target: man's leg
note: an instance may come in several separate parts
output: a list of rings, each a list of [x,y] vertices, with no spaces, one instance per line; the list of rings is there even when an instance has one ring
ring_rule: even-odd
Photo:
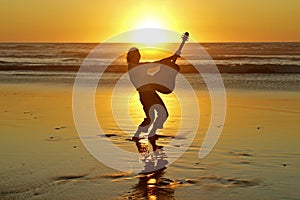
[[[140,134],[140,133],[144,132],[144,133],[148,132],[148,129],[153,122],[155,116],[154,111],[149,109],[149,111],[145,111],[146,117],[146,119],[145,117],[143,121],[138,127],[138,128],[133,137],[134,137],[138,138]]]
[[[157,117],[154,123],[153,122],[153,126],[149,133],[148,137],[149,139],[154,138],[152,139],[157,139],[156,137],[156,133],[157,129],[162,129],[164,123],[168,117],[168,113],[166,108],[163,102],[161,103],[163,104],[156,104],[150,108],[157,111]]]
[[[154,90],[150,96],[148,93],[144,94],[140,94],[140,101],[143,106],[143,109],[146,116],[146,118],[144,118],[143,122],[139,125],[137,130],[134,135],[132,139],[135,140],[139,140],[139,136],[141,132],[148,132],[148,128],[150,127],[153,122],[155,117],[154,111],[155,110],[151,109],[153,101],[152,97],[156,94]]]

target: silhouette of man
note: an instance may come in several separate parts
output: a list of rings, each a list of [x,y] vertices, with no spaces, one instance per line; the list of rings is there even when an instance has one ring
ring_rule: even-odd
[[[157,92],[167,94],[171,93],[173,89],[171,84],[166,83],[170,80],[170,83],[175,83],[175,78],[179,70],[179,66],[175,64],[176,60],[179,56],[175,54],[171,56],[155,62],[150,62],[140,63],[141,56],[139,50],[134,47],[128,50],[127,57],[128,69],[130,80],[137,90],[139,94],[140,101],[143,107],[144,112],[146,116],[142,122],[138,127],[137,131],[132,138],[133,141],[139,141],[139,136],[141,132],[148,132],[149,127],[153,124],[153,126],[149,133],[148,138],[150,141],[155,140],[159,137],[156,134],[157,129],[161,129],[168,116],[168,112],[166,107],[163,101],[160,97]],[[158,66],[162,67],[153,75],[149,74],[148,71],[150,69]],[[156,120],[154,111],[156,110],[157,114]]]

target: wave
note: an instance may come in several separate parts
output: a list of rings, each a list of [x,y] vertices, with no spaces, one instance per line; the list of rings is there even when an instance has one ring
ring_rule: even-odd
[[[208,52],[221,73],[299,73],[300,61],[300,43],[206,43],[202,45]],[[98,44],[82,43],[18,43],[0,43],[0,70],[27,70],[50,71],[74,71],[78,70],[81,64],[90,52]],[[187,43],[185,47],[185,57],[201,66],[207,67],[213,63],[211,60],[207,60],[207,56],[203,56],[203,60],[194,60],[200,58],[195,53],[194,49],[197,44],[191,43]],[[100,67],[109,61],[108,59],[114,50],[124,44],[112,43],[114,44],[105,44],[107,49],[107,55],[100,58],[95,61],[95,66],[90,68]],[[118,72],[126,72],[126,62],[124,56],[113,62],[107,71]],[[182,72],[195,72],[194,68],[186,61],[179,58],[177,63],[182,67]],[[179,44],[173,44],[175,49]]]
[[[262,65],[245,64],[241,65],[216,65],[220,73],[300,73],[300,65],[278,65],[266,64]],[[24,71],[28,70],[33,71],[72,71],[76,72],[80,69],[80,64],[68,63],[70,64],[58,64],[54,63],[50,64],[43,64],[21,63],[23,64],[15,63],[9,63],[0,61],[0,71],[12,71],[12,70],[16,71],[20,70]],[[109,72],[122,73],[127,72],[127,65],[111,65],[107,67],[107,69],[105,65],[92,65],[87,68],[87,71],[96,71],[100,68],[106,68],[105,72]],[[180,65],[180,73],[196,73],[198,72],[194,66],[190,65]],[[215,69],[214,65],[202,65],[203,67],[200,66],[201,73],[215,73],[216,71],[211,69]]]

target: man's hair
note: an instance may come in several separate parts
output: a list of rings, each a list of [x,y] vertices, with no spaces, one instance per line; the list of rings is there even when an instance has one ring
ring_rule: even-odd
[[[136,59],[137,59],[138,62],[140,60],[140,56],[139,49],[135,47],[131,47],[133,48],[130,48],[127,54],[127,63],[129,63]]]

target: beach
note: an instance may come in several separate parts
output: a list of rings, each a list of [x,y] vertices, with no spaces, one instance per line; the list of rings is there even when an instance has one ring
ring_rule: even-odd
[[[225,123],[219,126],[223,129],[217,144],[205,158],[199,159],[198,154],[212,116],[210,94],[203,79],[193,73],[182,74],[192,87],[197,99],[200,110],[199,126],[192,144],[182,156],[162,170],[151,175],[117,170],[107,166],[95,158],[83,144],[74,121],[72,104],[73,86],[80,60],[68,60],[62,55],[78,55],[78,51],[70,51],[72,45],[63,45],[56,49],[54,44],[48,44],[53,51],[38,58],[36,51],[43,47],[33,47],[21,47],[32,49],[27,61],[25,53],[18,58],[6,57],[0,65],[6,65],[0,73],[0,138],[0,199],[152,199],[293,199],[299,199],[300,169],[299,129],[300,109],[300,74],[294,71],[287,73],[221,73],[226,91],[226,116]],[[112,119],[111,106],[112,90],[122,74],[107,72],[95,93],[95,105],[86,105],[95,107],[97,118],[109,140],[115,145],[130,152],[137,152],[136,144],[128,140],[135,131],[136,126],[128,126],[127,132],[122,131]],[[173,95],[161,95],[169,111],[169,117],[159,134],[173,136],[178,129],[179,124],[183,120],[181,111],[178,107],[179,98]],[[138,126],[144,116],[136,92],[130,97],[129,106],[131,121]],[[277,66],[286,57],[277,52],[276,58],[268,52],[265,58],[246,58],[244,62],[256,62],[257,67],[273,62]],[[186,91],[181,88],[181,78],[178,82],[178,94],[182,94],[180,101],[190,106],[189,114],[196,106],[190,104],[190,99],[184,96]],[[299,66],[299,58],[295,52],[284,62]],[[168,137],[158,139],[158,145],[166,146],[175,138]],[[115,106],[123,107],[121,96],[113,96],[117,100]],[[219,61],[233,67],[232,59]],[[90,74],[86,73],[87,84],[84,89],[89,89]],[[45,70],[32,70],[32,66],[40,66]],[[21,51],[19,45],[14,51]],[[49,70],[53,65],[56,70]],[[10,66],[14,67],[10,70],[6,70]],[[215,74],[207,74],[213,78]],[[92,48],[85,46],[87,51]],[[58,48],[61,54],[56,54]],[[12,50],[10,55],[16,55]],[[28,65],[30,70],[24,70]],[[94,138],[101,138],[96,134]],[[61,51],[61,48],[69,49]]]
[[[227,115],[222,134],[217,144],[211,153],[203,159],[198,159],[198,152],[206,130],[210,115],[206,109],[202,109],[201,116],[201,124],[194,143],[183,156],[169,166],[159,178],[162,183],[157,190],[157,196],[161,199],[216,199],[274,199],[297,199],[299,195],[297,189],[299,185],[299,160],[300,152],[298,147],[299,135],[299,119],[300,95],[297,89],[271,89],[227,88]],[[36,80],[27,81],[27,76],[26,81],[9,79],[1,83],[1,181],[1,199],[134,199],[140,197],[147,188],[138,184],[143,184],[139,175],[128,172],[120,172],[106,166],[95,159],[83,146],[76,131],[72,114],[72,83],[50,83],[46,81]],[[209,103],[207,91],[199,89],[200,98],[200,107],[205,107]],[[136,150],[135,143],[124,140],[115,141],[117,145]],[[166,127],[171,126],[171,122],[167,122]]]

